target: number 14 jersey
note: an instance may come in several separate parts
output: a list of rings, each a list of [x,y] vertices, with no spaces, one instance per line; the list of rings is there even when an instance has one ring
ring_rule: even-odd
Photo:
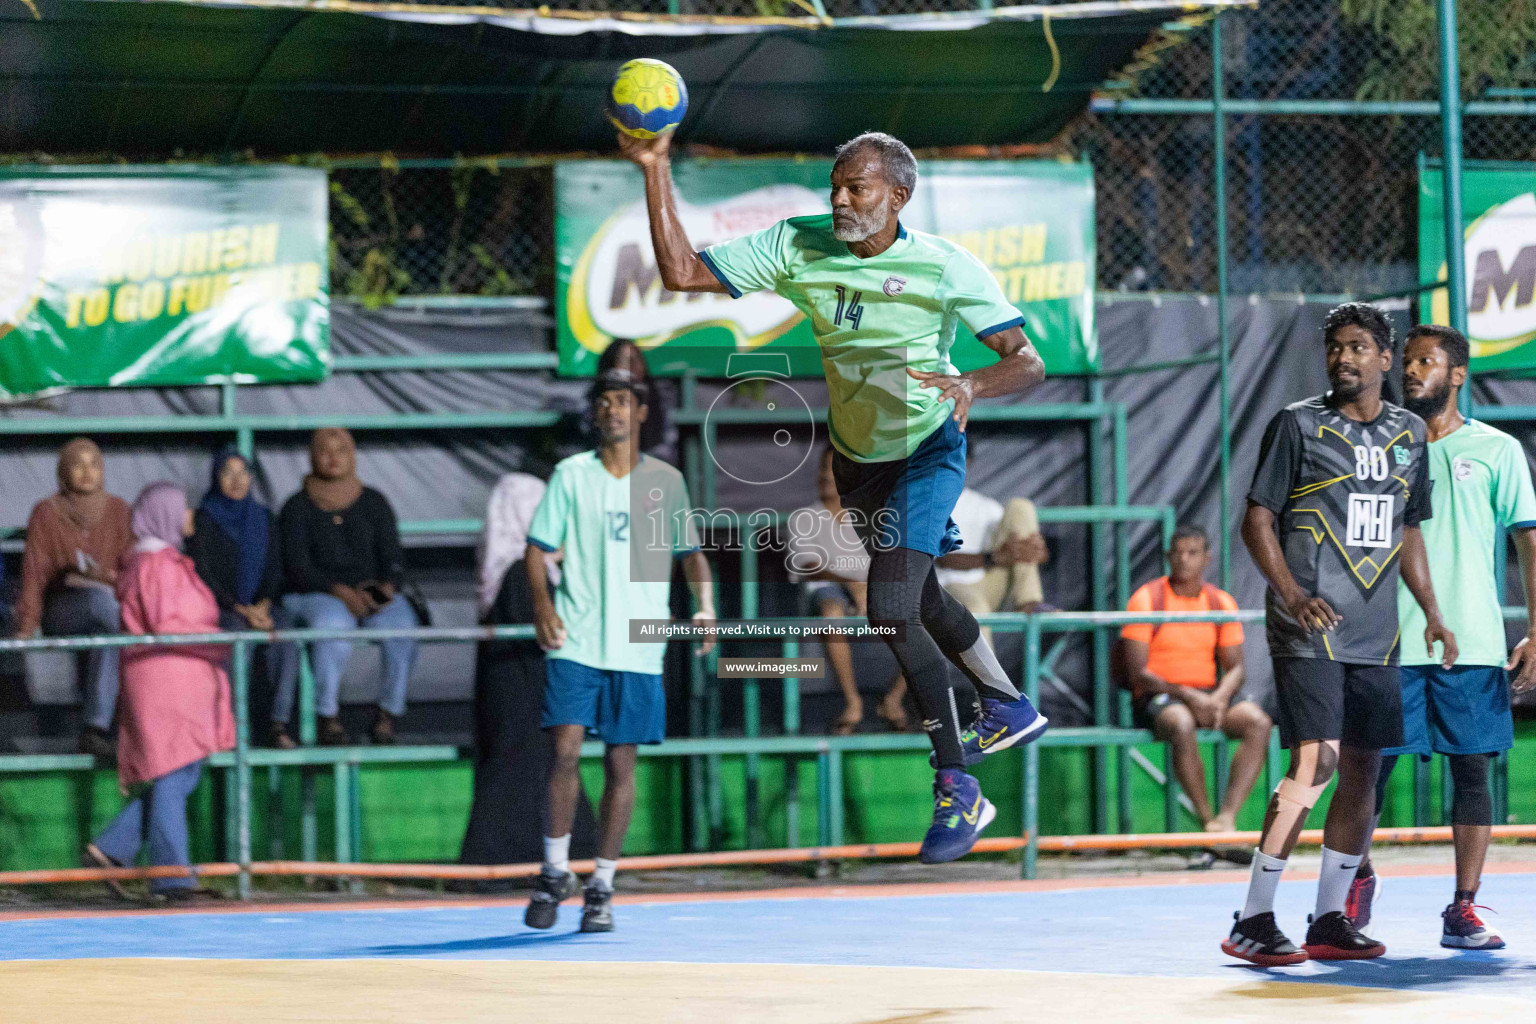
[[[1380,414],[1368,424],[1351,420],[1329,406],[1326,395],[1293,404],[1277,414],[1266,429],[1248,502],[1268,508],[1276,514],[1280,543],[1291,574],[1305,593],[1323,597],[1343,621],[1331,633],[1307,633],[1287,612],[1272,590],[1266,594],[1266,625],[1271,656],[1325,659],[1358,664],[1397,665],[1401,639],[1398,628],[1397,590],[1402,531],[1432,517],[1425,426],[1419,417],[1399,406],[1384,402]]]

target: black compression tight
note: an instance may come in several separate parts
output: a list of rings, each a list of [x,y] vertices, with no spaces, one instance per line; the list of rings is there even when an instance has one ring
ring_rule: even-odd
[[[1489,786],[1489,757],[1485,754],[1447,755],[1446,759],[1452,778],[1453,797],[1451,811],[1452,825],[1493,825],[1491,793]],[[1397,759],[1396,754],[1383,757],[1377,784],[1375,811],[1377,815],[1381,814],[1388,779]]]
[[[963,763],[959,737],[963,727],[959,703],[949,680],[949,664],[957,664],[982,695],[1008,701],[1017,697],[988,685],[972,671],[961,657],[980,641],[980,628],[973,615],[938,584],[932,556],[911,549],[897,548],[874,553],[868,572],[868,617],[872,625],[894,627],[899,639],[888,642],[914,695],[937,756],[939,768],[961,768]]]

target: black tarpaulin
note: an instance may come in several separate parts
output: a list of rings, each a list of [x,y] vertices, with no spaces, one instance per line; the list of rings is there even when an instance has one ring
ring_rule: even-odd
[[[602,114],[602,98],[616,68],[630,58],[649,55],[675,64],[689,84],[692,103],[679,140],[749,152],[822,151],[863,130],[889,130],[917,148],[1049,141],[1086,105],[1091,91],[1116,74],[1164,21],[1224,2],[1105,2],[971,14],[849,19],[825,25],[714,20],[678,21],[467,13],[461,9],[275,0],[212,5],[128,0],[36,0],[37,20],[25,4],[0,2],[0,152],[111,153],[139,159],[249,151],[260,155],[383,152],[435,155],[612,150],[613,130]]]

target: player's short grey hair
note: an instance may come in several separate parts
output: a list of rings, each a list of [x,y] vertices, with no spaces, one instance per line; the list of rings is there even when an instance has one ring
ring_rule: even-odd
[[[879,156],[886,178],[892,184],[903,188],[910,194],[914,193],[918,177],[917,162],[911,150],[902,142],[889,134],[881,132],[867,132],[854,137],[836,148],[835,155],[837,162],[867,150],[873,151]]]

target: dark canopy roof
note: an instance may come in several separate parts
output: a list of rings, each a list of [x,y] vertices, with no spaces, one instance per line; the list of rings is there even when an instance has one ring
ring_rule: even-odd
[[[144,159],[250,150],[261,156],[388,151],[431,156],[611,150],[613,133],[600,111],[604,92],[620,62],[647,55],[673,62],[688,82],[692,104],[679,139],[743,151],[821,151],[862,130],[889,130],[915,147],[1048,141],[1086,104],[1090,92],[1127,63],[1158,25],[1195,5],[1144,0],[1073,7],[1017,8],[981,15],[842,20],[828,24],[586,20],[480,9],[378,7],[269,0],[212,6],[130,0],[36,0],[40,20],[14,0],[0,0],[0,153],[117,154]],[[1031,11],[1051,11],[1049,23]]]

